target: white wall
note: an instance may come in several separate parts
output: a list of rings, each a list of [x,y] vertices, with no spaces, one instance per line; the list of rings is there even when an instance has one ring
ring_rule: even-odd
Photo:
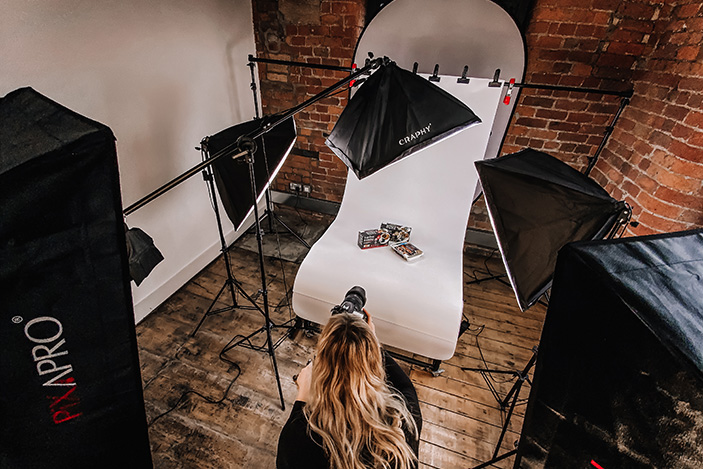
[[[253,117],[254,110],[247,56],[255,53],[250,0],[152,0],[148,1],[70,0],[0,0],[0,97],[19,87],[28,86],[71,109],[110,127],[116,136],[124,208],[198,163],[201,155],[194,149],[203,137]],[[133,286],[136,321],[140,320],[220,253],[215,219],[202,178],[198,174],[127,218],[128,224],[142,229],[152,236],[165,259],[139,287]],[[233,228],[225,216],[225,227],[228,239],[234,239]]]

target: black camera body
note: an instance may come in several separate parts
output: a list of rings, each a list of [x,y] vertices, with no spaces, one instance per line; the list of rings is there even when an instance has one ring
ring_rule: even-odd
[[[366,292],[361,286],[354,286],[347,292],[343,301],[338,305],[334,306],[331,310],[332,315],[344,313],[356,314],[368,322],[368,316],[363,308],[366,302]]]

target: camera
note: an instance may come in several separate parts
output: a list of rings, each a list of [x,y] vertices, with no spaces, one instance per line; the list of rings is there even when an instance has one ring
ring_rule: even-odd
[[[366,302],[366,291],[360,286],[353,286],[346,294],[343,301],[338,305],[334,306],[331,310],[332,315],[343,313],[348,313],[355,314],[361,317],[366,321],[368,321],[368,317],[363,308]]]

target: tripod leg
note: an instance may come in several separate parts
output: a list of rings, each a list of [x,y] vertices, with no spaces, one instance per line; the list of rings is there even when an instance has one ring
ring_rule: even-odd
[[[213,202],[212,206],[215,214],[221,248],[227,279],[207,310],[202,317],[196,328],[191,332],[190,337],[194,336],[202,325],[204,321],[208,316],[232,310],[238,307],[235,289],[237,283],[232,273],[232,269],[230,261],[228,247],[225,238],[222,226],[222,222],[218,207],[212,167],[206,167],[203,171],[202,175],[208,186],[208,190],[211,195]],[[218,310],[214,310],[215,305],[224,292],[227,287],[229,287],[231,305]],[[207,151],[203,145],[203,156]]]
[[[516,391],[514,397],[512,401],[504,424],[493,455],[494,460],[498,455],[499,450],[505,435],[516,404],[522,385],[523,381],[522,379],[518,381],[518,385],[515,387]]]
[[[532,356],[521,372],[516,374],[518,376],[518,380],[515,386],[513,386],[505,398],[500,404],[503,409],[507,406],[513,394],[519,394],[520,387],[522,383],[527,377],[528,373],[535,363],[537,355],[537,349],[538,348],[534,347]],[[516,385],[520,382],[519,386]]]
[[[272,211],[268,213],[273,216],[278,223],[280,224],[290,233],[302,244],[307,248],[311,248],[311,246],[298,234],[285,223],[283,222],[279,216]]]
[[[269,325],[266,329],[269,354],[271,358],[275,377],[276,379],[279,396],[282,410],[285,410],[285,404],[282,389],[280,377],[278,370],[277,361],[274,348],[271,333],[271,329]]]
[[[514,455],[517,453],[517,450],[512,450],[496,458],[492,459],[477,466],[475,466],[471,469],[482,469],[489,466],[494,465],[495,463]]]
[[[216,295],[207,311],[204,313],[195,329],[190,333],[190,337],[192,337],[196,334],[206,318],[209,316],[214,306],[224,291],[227,286],[227,281],[220,289],[217,295]]]

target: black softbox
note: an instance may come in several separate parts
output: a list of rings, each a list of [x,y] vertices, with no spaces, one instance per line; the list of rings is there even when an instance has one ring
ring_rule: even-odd
[[[488,211],[508,275],[520,308],[524,310],[532,306],[550,286],[559,249],[569,242],[600,239],[610,232],[625,209],[625,204],[614,199],[593,180],[550,155],[531,149],[526,149],[516,153],[475,163],[483,190]]]
[[[366,80],[350,100],[325,143],[361,179],[399,160],[412,153],[481,121],[464,103],[421,76],[400,68],[393,61],[384,64]]]
[[[253,209],[255,203],[252,199],[251,185],[248,164],[245,157],[233,159],[226,155],[217,159],[213,164],[217,185],[226,213],[237,230]],[[255,139],[254,168],[256,192],[258,201],[281,167],[296,140],[296,129],[294,119],[290,117]],[[240,137],[257,134],[266,123],[260,118],[230,127],[204,139],[202,143],[211,158],[224,151],[237,152],[237,142]]]
[[[78,115],[29,88],[21,88],[0,99],[0,348],[0,421],[0,468],[139,468],[152,466],[141,385],[114,136],[108,127]]]
[[[572,243],[559,253],[550,303],[542,335],[535,374],[515,467],[533,468],[602,467],[606,469],[625,468],[703,468],[703,281],[703,230],[607,241]]]

